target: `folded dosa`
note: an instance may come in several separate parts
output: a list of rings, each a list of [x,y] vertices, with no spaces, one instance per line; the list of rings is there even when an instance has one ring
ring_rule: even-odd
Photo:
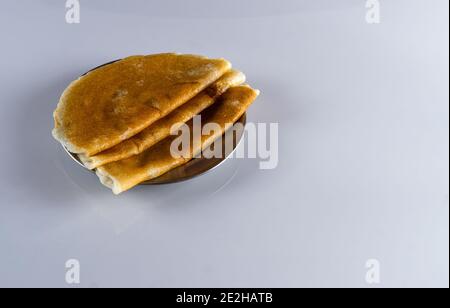
[[[179,157],[172,156],[170,148],[173,141],[179,137],[175,136],[170,136],[152,147],[137,155],[99,167],[96,172],[102,183],[113,190],[113,193],[118,194],[131,188],[144,181],[155,178],[177,167],[186,163],[193,158],[196,153],[200,152],[209,146],[239,119],[260,92],[247,86],[240,86],[231,88],[221,97],[219,101],[206,110],[202,119],[202,125],[208,125],[208,123],[217,123],[220,127],[220,131],[214,131],[207,135],[203,135],[200,142],[191,142],[189,152],[187,156]],[[189,121],[191,130],[192,132],[192,121]]]
[[[55,127],[52,135],[65,146],[71,152],[91,156],[114,146],[138,133],[156,121],[188,101],[220,77],[231,68],[231,64],[223,59],[213,59],[192,55],[182,55],[169,53],[155,55],[130,57],[94,70],[75,81],[65,90],[54,113]]]
[[[245,82],[245,74],[235,70],[230,70],[220,78],[188,102],[173,111],[168,115],[152,124],[139,133],[113,147],[93,156],[79,155],[80,159],[87,168],[94,169],[100,166],[136,155],[153,146],[170,135],[171,128],[186,122],[214,103],[217,98],[225,92],[228,88],[239,85]]]

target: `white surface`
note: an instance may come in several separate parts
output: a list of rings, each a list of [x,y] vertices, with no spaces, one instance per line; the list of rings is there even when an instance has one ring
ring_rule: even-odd
[[[0,14],[1,49],[0,160],[0,286],[65,286],[65,261],[76,257],[81,263],[81,287],[133,286],[166,287],[365,287],[366,260],[374,258],[381,262],[382,287],[432,286],[449,287],[449,183],[448,0],[381,0],[382,24],[370,25],[365,22],[365,0],[205,1],[81,1],[81,25],[66,25],[64,1],[22,1],[3,2]],[[280,165],[275,171],[260,171],[256,160],[231,161],[214,172],[191,182],[162,187],[141,187],[117,197],[98,183],[97,179],[74,164],[51,137],[52,115],[60,94],[71,80],[92,67],[124,56],[165,51],[189,52],[227,58],[247,74],[250,83],[263,92],[248,114],[251,122],[280,122]]]

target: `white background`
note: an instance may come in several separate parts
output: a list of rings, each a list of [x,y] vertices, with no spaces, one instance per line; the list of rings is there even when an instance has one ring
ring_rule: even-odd
[[[1,52],[0,63],[0,127],[2,134],[0,145],[0,286],[65,286],[65,261],[73,257],[81,262],[81,287],[372,287],[365,282],[366,260],[376,258],[381,264],[381,287],[448,287],[449,283],[449,97],[448,0],[381,0],[381,25],[368,25],[365,20],[365,0],[267,0],[119,1],[81,0],[81,24],[68,25],[65,21],[65,1],[41,0],[2,1],[0,13]],[[53,110],[61,93],[69,82],[92,67],[133,54],[145,54],[169,51],[194,53],[226,58],[246,73],[251,84],[263,93],[248,113],[251,122],[279,122],[279,168],[269,171],[259,171],[257,160],[232,160],[212,173],[182,184],[154,187],[140,187],[117,197],[99,183],[96,177],[75,165],[51,136]]]

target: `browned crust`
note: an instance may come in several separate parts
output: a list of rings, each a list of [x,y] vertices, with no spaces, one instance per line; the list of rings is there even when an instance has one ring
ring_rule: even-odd
[[[80,153],[91,156],[114,146],[140,132],[159,119],[191,99],[231,68],[231,64],[223,59],[209,59],[204,57],[191,55],[182,55],[170,53],[146,56],[133,56],[95,70],[73,82],[64,92],[54,113],[55,127],[52,135],[73,153]]]

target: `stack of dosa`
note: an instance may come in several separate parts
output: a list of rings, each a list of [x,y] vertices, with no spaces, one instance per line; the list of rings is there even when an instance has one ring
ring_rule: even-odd
[[[116,195],[144,181],[155,178],[185,163],[220,136],[235,122],[240,118],[259,93],[248,86],[239,86],[245,82],[244,74],[231,68],[231,64],[223,59],[213,59],[192,55],[182,55],[169,53],[146,56],[133,56],[96,69],[74,81],[64,92],[54,113],[55,127],[52,135],[71,152],[76,154],[88,169],[95,169],[102,183],[112,189]],[[221,130],[202,137],[200,143],[191,145],[190,155],[180,158],[171,156],[170,147],[176,136],[171,136],[170,132],[186,123],[192,127],[192,117],[202,113],[202,125],[217,123]]]

